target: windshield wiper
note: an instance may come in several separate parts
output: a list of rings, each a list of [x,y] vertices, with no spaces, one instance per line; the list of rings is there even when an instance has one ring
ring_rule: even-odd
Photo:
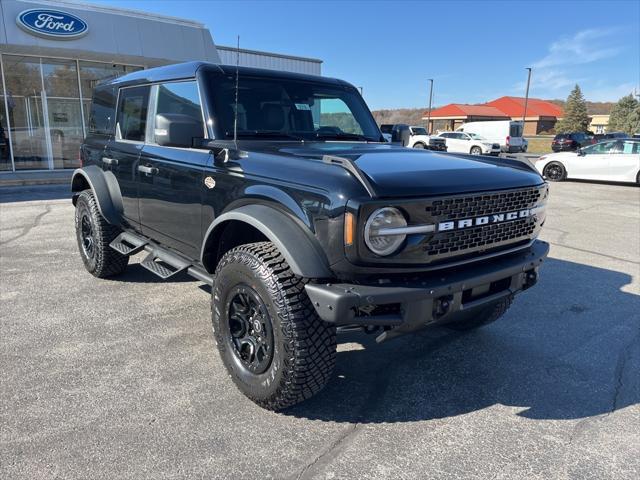
[[[337,132],[333,133],[316,133],[316,139],[327,139],[348,140],[371,141],[375,141],[370,138],[363,135],[341,132]]]
[[[279,138],[294,139],[301,142],[302,138],[300,137],[286,132],[266,130],[245,130],[236,133],[239,138],[246,138],[250,137],[259,138]],[[234,135],[227,133],[227,137]]]

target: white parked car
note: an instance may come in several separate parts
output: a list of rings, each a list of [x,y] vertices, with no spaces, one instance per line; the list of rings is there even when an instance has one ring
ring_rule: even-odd
[[[482,121],[465,123],[455,130],[471,134],[474,133],[483,137],[493,143],[499,143],[503,152],[517,152],[526,151],[525,142],[523,136],[523,121],[500,120],[495,121]]]
[[[384,137],[387,142],[395,142],[410,148],[425,149],[441,151],[446,151],[446,145],[445,141],[437,136],[430,136],[425,128],[420,126],[411,126],[404,124],[382,124],[381,131]]]
[[[573,152],[560,152],[542,156],[535,163],[537,170],[547,179],[551,181],[561,181],[567,178],[621,182],[633,182],[640,183],[640,140],[632,139],[616,139],[587,146]]]
[[[442,132],[438,136],[445,139],[448,152],[465,153],[475,155],[499,155],[501,150],[500,144],[488,141],[487,139],[477,134],[461,132]]]

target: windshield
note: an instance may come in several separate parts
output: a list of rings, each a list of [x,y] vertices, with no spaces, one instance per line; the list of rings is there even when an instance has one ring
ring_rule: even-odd
[[[237,130],[238,138],[314,140],[381,141],[380,131],[362,98],[353,87],[338,85],[331,83],[313,82],[284,77],[276,78],[260,77],[240,74],[237,104]],[[234,134],[235,90],[235,75],[213,76],[215,84],[212,89],[213,103],[216,119],[216,138],[231,139]]]
[[[412,128],[414,135],[428,135],[428,134],[425,128],[419,127],[412,127]]]
[[[486,138],[480,135],[473,133],[468,133],[471,137],[472,138],[476,140],[486,140]]]

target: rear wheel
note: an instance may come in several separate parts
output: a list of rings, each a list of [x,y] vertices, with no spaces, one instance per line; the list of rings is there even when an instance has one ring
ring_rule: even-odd
[[[512,303],[512,297],[510,296],[506,298],[492,303],[476,312],[470,311],[466,316],[459,320],[446,325],[448,328],[460,331],[464,331],[476,329],[494,322],[504,315]]]
[[[470,154],[475,155],[481,155],[482,153],[482,151],[480,147],[475,146],[471,148],[470,153]]]
[[[108,223],[101,214],[96,200],[91,190],[84,190],[79,196],[76,203],[75,220],[76,237],[81,257],[88,272],[99,278],[104,278],[120,274],[126,269],[128,262],[128,256],[122,255],[108,246],[121,232],[119,228]]]
[[[293,405],[311,397],[321,390],[329,380],[335,364],[336,348],[336,328],[318,317],[304,289],[305,280],[293,274],[285,260],[274,245],[268,241],[236,247],[224,255],[217,268],[212,294],[212,320],[215,339],[223,362],[232,379],[241,392],[264,409],[277,410]]]
[[[556,182],[557,181],[563,181],[566,177],[566,170],[562,164],[558,162],[552,162],[545,166],[543,170],[543,174],[548,180]]]

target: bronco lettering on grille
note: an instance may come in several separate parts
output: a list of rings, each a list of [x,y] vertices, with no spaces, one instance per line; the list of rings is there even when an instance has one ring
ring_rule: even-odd
[[[526,209],[522,210],[500,214],[494,214],[485,216],[442,222],[438,223],[438,231],[442,231],[455,230],[484,225],[505,222],[527,217],[534,214],[534,209]]]

